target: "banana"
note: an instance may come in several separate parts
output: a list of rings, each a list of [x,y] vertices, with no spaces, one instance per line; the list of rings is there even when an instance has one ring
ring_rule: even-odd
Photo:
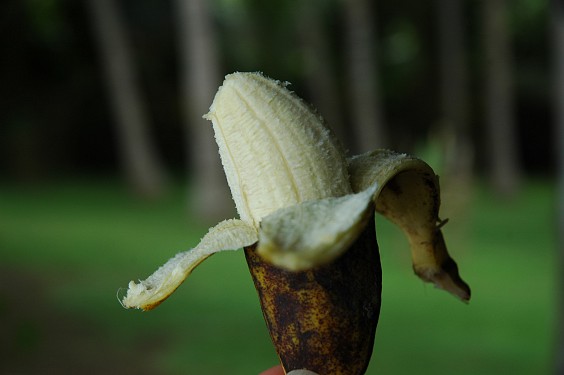
[[[414,271],[421,279],[447,291],[464,301],[470,299],[470,288],[460,277],[457,266],[446,250],[438,213],[440,204],[438,179],[431,168],[420,159],[390,151],[380,150],[347,159],[341,146],[315,111],[287,89],[287,84],[272,80],[257,73],[234,73],[226,77],[205,117],[211,121],[229,186],[240,218],[227,220],[212,228],[195,248],[177,254],[144,281],[131,281],[126,296],[120,301],[124,307],[148,310],[157,306],[177,288],[198,264],[216,252],[244,248],[247,263],[258,294],[264,317],[279,358],[286,373],[363,374],[369,363],[381,305],[381,269],[374,222],[374,212],[379,212],[400,227],[407,235],[411,248]]]

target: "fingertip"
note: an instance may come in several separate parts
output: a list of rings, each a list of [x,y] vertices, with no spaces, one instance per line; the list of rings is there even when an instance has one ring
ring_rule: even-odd
[[[260,373],[259,375],[285,375],[284,371],[281,365],[277,365],[265,371]]]

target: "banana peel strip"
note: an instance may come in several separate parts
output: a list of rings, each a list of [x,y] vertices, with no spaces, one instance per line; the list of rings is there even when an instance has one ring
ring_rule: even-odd
[[[264,260],[282,268],[292,271],[304,271],[332,261],[345,252],[365,228],[367,221],[374,212],[372,201],[374,193],[378,190],[377,185],[373,184],[360,193],[347,195],[342,197],[308,201],[279,210],[263,218],[260,226],[257,252]]]
[[[172,294],[189,275],[196,266],[216,252],[227,250],[234,250],[257,243],[257,233],[254,227],[240,220],[231,219],[221,222],[210,230],[195,248],[177,254],[146,279],[137,283],[131,281],[126,295],[121,302],[124,307],[141,309],[147,311],[156,307]]]
[[[470,300],[470,287],[460,278],[456,262],[448,255],[441,228],[447,222],[439,219],[440,195],[439,181],[432,168],[420,159],[388,150],[376,150],[349,159],[349,170],[351,186],[355,192],[361,191],[374,184],[378,185],[378,190],[374,196],[377,211],[402,229],[410,244],[414,271],[422,280],[433,283],[436,287],[445,290],[464,301]]]

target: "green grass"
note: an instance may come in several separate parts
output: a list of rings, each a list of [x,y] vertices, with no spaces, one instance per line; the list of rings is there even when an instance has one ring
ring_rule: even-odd
[[[32,274],[45,292],[41,299],[16,280],[0,280],[18,293],[15,299],[0,293],[0,319],[5,318],[11,308],[24,312],[32,306],[38,328],[34,346],[22,355],[33,359],[42,358],[40,350],[51,350],[51,358],[69,362],[80,360],[49,344],[53,339],[44,325],[77,326],[77,332],[82,332],[80,325],[85,323],[92,329],[80,334],[84,351],[95,358],[102,349],[123,357],[123,361],[146,360],[149,374],[255,374],[275,364],[277,360],[264,325],[257,298],[241,252],[228,252],[217,255],[204,262],[174,295],[156,310],[146,313],[124,310],[116,300],[116,291],[133,279],[144,278],[176,252],[194,246],[208,229],[195,218],[187,215],[185,193],[179,188],[162,202],[142,203],[130,197],[114,183],[99,181],[73,182],[30,188],[7,184],[0,187],[0,269],[10,269],[25,277]],[[378,220],[377,229],[383,265],[383,305],[369,374],[549,374],[555,315],[556,277],[552,186],[546,183],[530,182],[519,198],[511,202],[499,202],[483,188],[477,188],[471,198],[448,214],[452,221],[444,228],[447,243],[473,293],[472,301],[466,305],[420,281],[412,275],[406,241],[398,230],[384,220]],[[63,318],[46,323],[48,313]],[[70,329],[69,341],[75,340]]]

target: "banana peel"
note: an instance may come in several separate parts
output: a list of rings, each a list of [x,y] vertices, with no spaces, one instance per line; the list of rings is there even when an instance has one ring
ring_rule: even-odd
[[[297,369],[307,369],[319,374],[363,374],[369,364],[381,305],[381,266],[375,232],[374,219],[372,219],[358,238],[346,253],[331,263],[305,271],[289,271],[275,266],[265,261],[258,255],[254,246],[245,248],[246,260],[256,288],[265,320],[281,363],[286,372]]]
[[[347,159],[342,148],[322,119],[312,108],[287,89],[287,83],[272,80],[258,73],[235,73],[227,76],[205,118],[211,120],[229,186],[240,218],[227,220],[213,227],[195,248],[177,254],[146,279],[138,282],[131,281],[126,295],[121,301],[123,307],[150,310],[169,297],[199,263],[217,252],[243,248],[272,340],[286,373],[363,374],[369,364],[381,303],[382,275],[374,222],[375,212],[382,214],[402,229],[410,244],[414,271],[424,281],[433,283],[465,302],[470,299],[470,288],[459,276],[458,267],[447,251],[442,232],[443,221],[439,219],[440,194],[438,178],[428,165],[415,157],[386,150],[379,150]]]
[[[460,277],[457,264],[448,253],[441,228],[448,222],[439,218],[440,198],[440,190],[438,177],[427,163],[410,155],[397,153],[389,150],[376,150],[349,159],[349,170],[353,191],[360,191],[373,184],[377,184],[379,188],[376,194],[376,211],[398,226],[405,233],[410,245],[414,272],[424,281],[433,283],[435,286],[448,292],[465,302],[469,301],[471,293],[469,287]]]

